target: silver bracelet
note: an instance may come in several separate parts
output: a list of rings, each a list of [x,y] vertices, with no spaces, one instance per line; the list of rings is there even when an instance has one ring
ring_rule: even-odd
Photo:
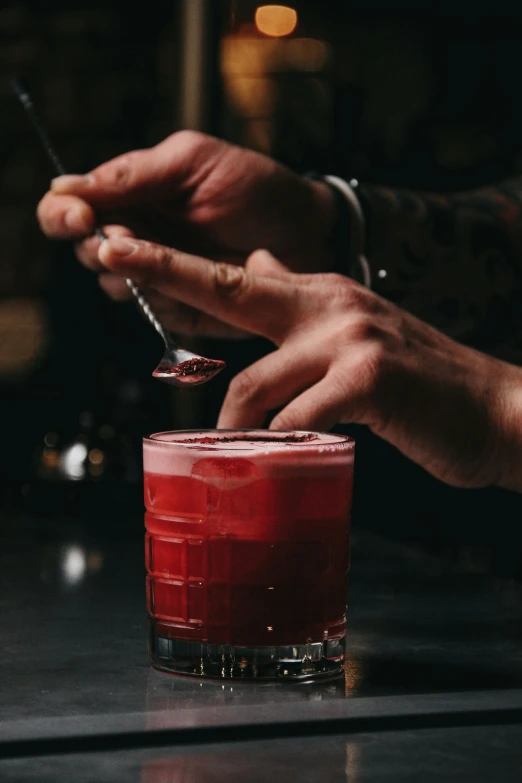
[[[370,267],[367,259],[365,255],[365,221],[361,206],[355,191],[359,184],[356,179],[352,179],[348,182],[337,176],[333,175],[326,175],[321,178],[331,187],[336,189],[344,198],[347,204],[350,214],[352,218],[350,228],[350,259],[358,265],[361,277],[361,282],[367,287],[371,289],[372,285],[372,280]]]

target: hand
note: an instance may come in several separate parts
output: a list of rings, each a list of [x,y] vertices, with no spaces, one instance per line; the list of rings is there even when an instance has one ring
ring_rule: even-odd
[[[522,491],[522,476],[518,466],[522,452],[522,370],[459,344],[401,309],[347,278],[330,274],[294,275],[265,251],[258,251],[249,257],[244,269],[191,256],[144,241],[108,240],[101,245],[99,260],[113,273],[128,275],[170,297],[176,295],[182,302],[228,324],[265,336],[278,347],[232,380],[217,426],[227,428],[263,426],[270,411],[283,407],[271,422],[271,429],[326,430],[339,422],[364,424],[442,481],[461,487],[479,487],[496,484]]]
[[[328,271],[331,260],[327,240],[333,226],[335,209],[330,191],[326,186],[300,177],[269,158],[199,133],[184,131],[173,135],[151,149],[134,151],[105,163],[86,176],[67,176],[57,178],[38,206],[37,214],[42,229],[50,238],[77,239],[76,254],[87,267],[102,272],[98,259],[99,239],[92,234],[98,214],[110,236],[134,234],[216,259],[240,265],[257,246],[267,247],[297,272]],[[151,302],[171,330],[183,333],[194,333],[196,324],[200,333],[229,336],[238,332],[213,321],[209,324],[190,308],[173,306],[172,300],[156,296]],[[123,280],[102,273],[99,284],[115,299],[130,298]]]

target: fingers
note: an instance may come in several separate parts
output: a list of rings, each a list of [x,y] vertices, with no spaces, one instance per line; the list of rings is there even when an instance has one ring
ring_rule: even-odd
[[[354,361],[352,366],[346,362],[343,368],[328,369],[329,358],[319,351],[315,351],[307,342],[299,345],[289,342],[280,349],[262,359],[235,377],[231,383],[218,420],[218,428],[248,428],[264,426],[269,412],[284,405],[282,411],[275,416],[270,425],[270,429],[285,430],[310,430],[327,431],[340,422],[368,424],[372,419],[372,406],[368,374],[364,372],[363,364],[359,361]]]
[[[106,294],[111,298],[116,301],[122,302],[131,300],[133,295],[129,287],[123,278],[110,274],[101,274],[98,278],[99,285]]]
[[[168,192],[172,199],[176,199],[176,190],[194,167],[198,149],[206,144],[215,147],[216,142],[200,134],[185,131],[172,135],[159,144],[151,148],[128,152],[104,163],[86,175],[65,175],[54,179],[51,184],[52,192],[56,195],[72,194],[83,198],[98,208],[108,207],[113,208],[128,207],[143,202],[144,197],[154,195],[155,199]]]
[[[153,288],[163,294],[191,306],[231,325],[267,337],[277,343],[288,334],[293,325],[300,298],[299,276],[288,273],[278,278],[252,274],[239,267],[213,262],[152,243],[134,239],[130,241],[111,238],[101,244],[98,258],[107,269],[122,276],[134,279],[138,284]]]
[[[327,431],[339,423],[355,423],[373,426],[379,418],[378,406],[375,401],[376,378],[365,355],[360,356],[355,344],[354,351],[350,351],[350,358],[341,362],[333,362],[328,371],[320,381],[296,397],[281,411],[275,416],[270,425],[270,429],[290,430],[303,429]]]
[[[270,425],[270,429],[277,430],[302,430],[327,431],[341,421],[343,411],[346,407],[346,401],[337,384],[332,382],[331,374],[327,374],[324,378],[291,401],[280,413],[275,416]]]
[[[38,211],[39,220],[45,233],[50,236],[64,238],[76,237],[90,233],[94,223],[91,210],[90,217],[71,214],[69,217],[73,226],[73,233],[64,227],[65,203],[62,199],[79,199],[82,204],[88,203],[97,211],[103,213],[140,206],[140,210],[155,203],[167,196],[173,213],[177,203],[183,205],[200,182],[223,156],[223,150],[230,147],[226,143],[193,131],[181,131],[170,136],[159,144],[149,149],[131,151],[106,162],[86,175],[70,174],[52,179],[50,192],[43,198]]]
[[[158,177],[160,173],[153,150],[138,150],[127,153],[103,164],[86,175],[64,175],[51,180],[51,193],[56,196],[73,195],[83,199],[99,208],[109,205],[113,208],[125,207],[135,203],[137,196],[143,196],[144,188],[150,188]]]
[[[37,218],[43,232],[52,239],[68,239],[82,237],[92,232],[95,224],[95,217],[93,209],[83,200],[73,195],[57,196],[49,192],[40,201],[37,208]]]
[[[75,250],[78,260],[89,269],[96,272],[105,271],[105,266],[99,261],[99,251],[102,241],[97,234],[92,234],[75,244]],[[134,237],[133,232],[127,227],[119,225],[107,225],[103,227],[103,231],[106,237]]]
[[[288,343],[278,350],[266,356],[239,374],[232,380],[219,416],[217,428],[247,428],[264,426],[269,413],[287,402],[323,376],[326,368],[320,356],[315,362],[309,352]]]

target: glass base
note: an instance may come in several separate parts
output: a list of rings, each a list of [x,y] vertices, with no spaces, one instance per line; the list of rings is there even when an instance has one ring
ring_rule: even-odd
[[[299,682],[321,679],[338,676],[343,673],[342,666],[345,655],[345,637],[302,645],[263,647],[238,647],[172,639],[156,633],[154,620],[150,621],[150,657],[152,666],[156,669],[174,674],[223,679],[260,680]]]

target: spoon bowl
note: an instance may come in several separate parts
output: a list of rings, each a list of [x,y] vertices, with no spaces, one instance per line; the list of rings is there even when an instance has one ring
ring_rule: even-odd
[[[179,348],[174,342],[166,340],[166,349],[162,359],[157,367],[152,373],[153,377],[173,386],[182,387],[201,385],[215,377],[225,366],[225,362],[221,360],[210,359],[202,357],[185,349]],[[166,338],[170,338],[169,334],[165,333]]]
[[[165,329],[151,308],[143,293],[132,280],[127,278],[126,283],[133,294],[144,315],[162,338],[165,345],[165,352],[159,364],[152,374],[154,378],[161,380],[171,385],[188,387],[202,384],[213,378],[226,366],[224,361],[206,358],[179,347],[173,335]]]

